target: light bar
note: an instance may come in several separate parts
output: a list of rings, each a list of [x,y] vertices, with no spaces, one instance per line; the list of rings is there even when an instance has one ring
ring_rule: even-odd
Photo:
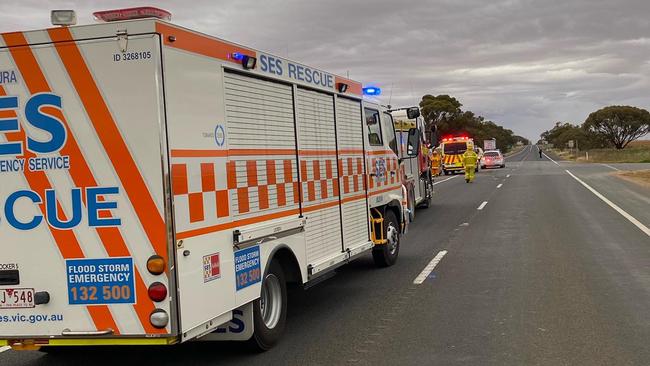
[[[66,26],[74,25],[77,23],[76,14],[74,10],[51,10],[51,22],[53,25]]]
[[[155,18],[168,21],[171,21],[171,13],[162,9],[154,7],[133,7],[135,8],[116,9],[112,10],[100,11],[92,13],[96,20],[108,22],[126,20],[148,18]]]
[[[381,89],[377,87],[366,87],[362,89],[364,95],[373,96],[377,96],[381,94]]]

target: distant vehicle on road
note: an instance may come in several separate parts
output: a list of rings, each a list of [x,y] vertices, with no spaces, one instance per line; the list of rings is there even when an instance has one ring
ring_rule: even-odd
[[[460,172],[464,172],[464,168],[462,156],[467,150],[468,148],[473,148],[474,144],[472,139],[465,136],[453,137],[443,138],[441,145],[442,157],[442,167],[444,175]],[[476,171],[478,171],[478,167],[477,165]]]
[[[481,168],[484,169],[491,167],[496,167],[505,168],[505,160],[500,150],[490,150],[484,152],[482,161],[481,162]]]
[[[484,150],[496,150],[496,139],[491,139],[487,140],[484,140],[483,145]]]

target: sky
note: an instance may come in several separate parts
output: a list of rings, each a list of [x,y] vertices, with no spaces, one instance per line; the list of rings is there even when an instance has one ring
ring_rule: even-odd
[[[416,105],[424,94],[448,94],[455,97],[469,110],[534,141],[557,121],[581,124],[590,113],[608,105],[632,105],[650,110],[650,0],[446,0],[428,1],[392,0],[344,1],[272,0],[257,1],[225,0],[162,1],[146,3],[134,1],[97,1],[3,0],[0,4],[0,32],[50,27],[49,9],[76,9],[79,24],[93,23],[92,11],[148,5],[156,6],[171,11],[174,23],[230,41],[288,58],[318,68],[383,88],[382,102],[397,106]]]

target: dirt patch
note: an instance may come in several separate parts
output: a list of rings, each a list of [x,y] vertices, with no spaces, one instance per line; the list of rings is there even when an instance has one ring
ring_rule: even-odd
[[[644,186],[650,188],[650,170],[637,170],[635,171],[625,171],[617,172],[616,175],[621,178],[630,181]]]

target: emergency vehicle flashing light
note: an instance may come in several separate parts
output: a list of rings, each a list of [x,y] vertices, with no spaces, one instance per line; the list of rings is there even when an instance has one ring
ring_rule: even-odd
[[[149,7],[139,7],[109,10],[94,12],[93,15],[96,20],[107,22],[136,19],[147,18],[155,18],[168,21],[171,21],[171,13],[163,9],[147,6]]]
[[[364,95],[373,96],[377,96],[381,94],[381,89],[377,87],[366,87],[364,88],[363,89],[363,93]]]
[[[238,52],[235,52],[230,54],[230,58],[237,61],[241,61],[243,67],[247,70],[254,69],[256,66],[257,58],[255,57],[246,55]]]
[[[441,140],[444,142],[448,142],[456,140],[469,140],[469,137],[467,136],[459,136],[457,137],[446,137]]]

